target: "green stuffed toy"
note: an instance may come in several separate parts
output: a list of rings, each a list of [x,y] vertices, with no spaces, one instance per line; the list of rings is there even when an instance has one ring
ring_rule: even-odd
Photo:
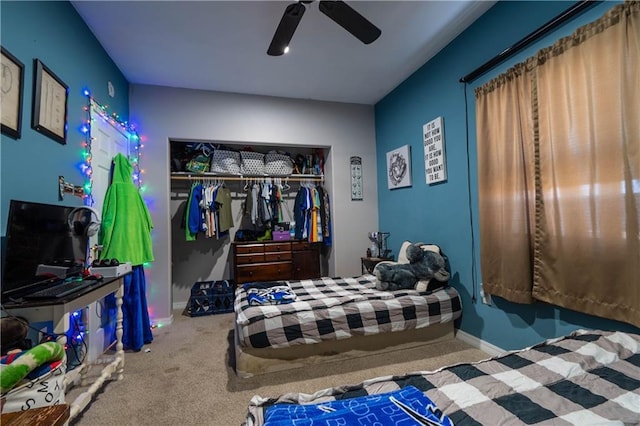
[[[376,265],[373,272],[376,277],[376,289],[384,291],[391,291],[403,289],[416,289],[416,285],[420,281],[428,281],[434,279],[443,286],[449,281],[450,274],[447,270],[447,263],[445,258],[440,254],[430,250],[424,250],[417,244],[410,244],[406,250],[406,257],[410,263],[391,263],[383,262]],[[427,289],[417,288],[423,291]]]
[[[2,366],[0,372],[0,393],[4,394],[10,390],[23,379],[32,371],[38,367],[46,363],[63,359],[65,355],[64,347],[60,343],[54,342],[45,342],[34,347],[26,351],[22,354],[10,364]]]

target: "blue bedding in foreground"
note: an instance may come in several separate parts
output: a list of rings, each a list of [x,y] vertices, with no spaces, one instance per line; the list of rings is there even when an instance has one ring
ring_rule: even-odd
[[[370,425],[391,425],[404,426],[417,425],[454,426],[449,418],[442,413],[429,398],[414,386],[408,386],[396,391],[382,394],[368,395],[347,399],[329,401],[310,405],[286,404],[276,404],[266,409],[264,426],[320,426],[365,424]]]

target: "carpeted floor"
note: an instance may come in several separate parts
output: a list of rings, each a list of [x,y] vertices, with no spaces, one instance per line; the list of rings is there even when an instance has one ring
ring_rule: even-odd
[[[410,351],[394,354],[395,359],[390,360],[388,356],[371,356],[334,364],[320,364],[311,368],[290,370],[280,374],[267,374],[245,379],[237,378],[232,368],[233,313],[192,318],[174,310],[174,324],[154,330],[154,342],[139,352],[127,352],[125,358],[125,375],[123,381],[108,381],[84,412],[71,422],[70,426],[133,425],[196,425],[229,426],[242,424],[245,418],[248,403],[253,395],[274,396],[289,392],[311,393],[328,387],[359,382],[374,377],[423,370],[433,370],[445,365],[486,359],[488,355],[456,339],[445,345],[432,345],[421,349],[419,354]],[[67,400],[71,401],[86,388],[74,387],[67,395]]]

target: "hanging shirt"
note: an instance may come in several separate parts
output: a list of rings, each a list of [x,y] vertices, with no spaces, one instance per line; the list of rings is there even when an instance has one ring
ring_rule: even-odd
[[[190,231],[188,223],[189,219],[189,207],[191,204],[191,198],[193,194],[193,188],[194,184],[189,191],[188,199],[185,205],[182,224],[184,225],[185,231],[185,237],[186,241],[192,241],[196,239],[196,235]]]
[[[293,212],[294,216],[295,228],[295,239],[299,240],[303,238],[305,223],[305,217],[306,213],[305,209],[306,199],[306,188],[300,187],[296,195]]]
[[[223,187],[218,188],[215,200],[218,216],[219,225],[218,232],[221,233],[226,232],[234,226],[232,210],[231,205],[231,191],[225,186],[221,186]]]
[[[251,220],[253,225],[257,225],[259,220],[258,216],[259,206],[259,196],[260,188],[258,184],[254,183],[251,189],[251,197],[252,201],[251,206]]]
[[[330,206],[330,202],[328,192],[323,190],[324,195],[323,200],[323,209],[325,217],[323,221],[323,239],[324,245],[328,246],[332,246],[332,234],[331,223]]]
[[[321,215],[322,205],[320,195],[320,193],[317,188],[313,188],[313,210],[315,218],[314,225],[314,242],[322,242],[323,240],[322,219]]]
[[[204,202],[206,230],[206,236],[209,238],[216,236],[215,212],[215,208],[214,201],[216,186],[214,185],[210,185],[205,188],[204,193]]]
[[[203,196],[203,188],[201,184],[194,184],[192,187],[187,207],[187,228],[194,237],[202,230],[202,222],[201,203]]]

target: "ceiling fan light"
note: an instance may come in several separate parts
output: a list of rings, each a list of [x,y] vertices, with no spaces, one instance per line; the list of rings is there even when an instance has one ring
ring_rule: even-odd
[[[289,50],[289,46],[285,46],[284,51],[283,49],[284,54],[288,53],[290,49]]]
[[[285,49],[290,43],[294,33],[301,19],[305,12],[305,6],[301,3],[295,3],[288,5],[283,15],[277,28],[267,52],[268,55],[275,56],[279,56],[285,53]]]

